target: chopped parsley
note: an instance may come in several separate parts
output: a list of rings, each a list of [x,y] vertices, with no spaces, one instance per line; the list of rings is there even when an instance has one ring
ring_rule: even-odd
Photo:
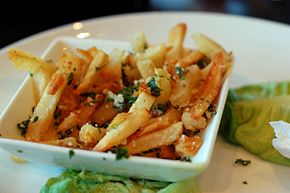
[[[75,154],[74,150],[70,149],[72,150],[69,150],[69,159],[73,159],[72,158]]]
[[[185,74],[189,71],[185,69],[184,69],[179,66],[177,66],[175,67],[176,71],[177,76],[178,75],[180,79],[185,80]]]
[[[59,108],[57,106],[56,109],[53,116],[54,116],[54,119],[57,119],[61,117],[61,113]]]
[[[93,98],[94,99],[96,95],[96,93],[94,92],[83,92],[85,93],[81,93],[80,96],[88,98],[89,97]]]
[[[127,159],[129,156],[128,150],[127,147],[120,147],[118,146],[113,150],[116,155],[116,160],[119,160],[125,158]]]
[[[30,77],[33,77],[33,73],[29,72]]]
[[[243,181],[242,183],[247,185],[249,183],[247,181]]]
[[[51,59],[46,59],[45,62],[48,63],[53,63],[53,60]]]
[[[211,115],[215,115],[217,113],[215,105],[211,104],[210,104],[207,110]]]
[[[191,158],[189,157],[182,157],[178,160],[186,162],[191,162]]]
[[[30,116],[28,119],[21,122],[22,123],[17,123],[17,128],[21,131],[21,135],[24,136],[27,132],[28,126],[30,122]]]
[[[63,139],[68,137],[72,134],[73,130],[74,129],[69,129],[64,132],[60,132],[62,131],[58,132],[58,137],[59,139]]]
[[[185,129],[184,128],[183,134],[184,134],[189,137],[192,137],[197,135],[202,131],[199,129],[191,130]]]
[[[37,116],[35,116],[32,121],[32,123],[34,123],[38,121],[39,117]]]
[[[139,84],[131,86],[129,86],[124,88],[113,96],[113,98],[111,97],[107,97],[106,101],[110,101],[113,100],[114,102],[114,107],[118,109],[120,111],[125,111],[129,109],[133,103],[137,100],[138,96],[134,96],[134,93],[138,91],[139,89]]]
[[[23,151],[21,150],[17,150],[18,153],[23,153]]]
[[[245,166],[249,165],[251,162],[250,160],[244,160],[240,158],[238,158],[237,160],[236,158],[235,164],[239,164]]]
[[[202,59],[197,62],[198,67],[201,69],[205,68],[209,63],[209,59],[205,58]]]
[[[67,81],[67,85],[70,85],[72,83],[73,79],[73,73],[71,72],[68,76]]]
[[[56,121],[54,123],[53,121],[53,126],[57,126],[61,123]]]
[[[166,111],[168,107],[167,104],[157,104],[157,106],[152,107],[151,112],[152,116],[154,117],[158,117],[164,114]]]
[[[156,97],[160,96],[161,89],[159,88],[156,82],[155,77],[153,77],[147,84],[147,85],[149,88],[152,95]]]

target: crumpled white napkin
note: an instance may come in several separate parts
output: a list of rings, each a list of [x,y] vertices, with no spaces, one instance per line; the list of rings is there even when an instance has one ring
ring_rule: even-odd
[[[290,158],[290,124],[284,121],[274,121],[269,123],[274,129],[275,134],[276,138],[273,139],[272,142],[273,147],[278,151],[284,156],[288,158]]]

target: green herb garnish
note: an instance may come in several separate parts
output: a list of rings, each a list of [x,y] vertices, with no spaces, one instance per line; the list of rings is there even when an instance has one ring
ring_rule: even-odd
[[[32,121],[32,123],[36,123],[34,122],[38,121],[39,117],[37,116],[35,116]]]
[[[67,81],[67,85],[70,85],[72,83],[73,79],[73,73],[71,72],[68,76]]]
[[[175,69],[176,69],[176,73],[179,77],[180,79],[185,80],[186,76],[184,75],[189,71],[185,69],[184,69],[179,66],[176,66]]]
[[[210,104],[207,110],[211,115],[215,115],[217,113],[215,105],[211,104]]]
[[[180,158],[180,161],[191,162],[191,158],[189,157],[184,157]]]
[[[85,93],[81,93],[80,96],[88,98],[89,97],[93,98],[94,99],[96,95],[96,93],[94,92],[83,92]]]
[[[198,61],[197,64],[200,70],[201,69],[202,69],[206,67],[209,63],[209,62],[204,59],[202,59]]]
[[[21,150],[17,150],[18,153],[23,153],[23,151]]]
[[[63,139],[68,137],[72,134],[73,130],[74,129],[69,129],[64,132],[60,132],[58,133],[58,137],[59,139]]]
[[[160,96],[161,89],[159,88],[156,82],[155,77],[153,77],[147,84],[147,85],[149,88],[152,95],[157,97]]]
[[[54,119],[57,119],[61,117],[61,113],[59,108],[57,106],[54,112]]]
[[[153,117],[158,117],[164,114],[166,111],[168,107],[167,104],[157,104],[157,106],[153,106],[151,110],[151,115],[152,113]]]
[[[127,159],[129,156],[128,150],[127,147],[116,147],[115,152],[116,156],[116,160],[119,160],[125,158]]]
[[[236,158],[235,164],[242,164],[240,165],[246,166],[250,164],[252,162],[249,160],[245,160],[238,158],[237,160]]]
[[[119,104],[117,107],[113,106],[116,108],[120,111],[124,111],[128,110],[131,106],[137,99],[139,97],[133,95],[139,88],[139,84],[135,85],[126,87],[117,93],[116,94],[117,97],[120,93],[123,96],[124,100],[124,102]],[[111,98],[107,97],[106,101],[108,101],[112,100]]]
[[[24,136],[27,132],[28,127],[30,120],[30,116],[28,119],[21,122],[22,123],[17,123],[17,128],[21,131],[21,135]]]
[[[74,150],[70,149],[72,150],[69,150],[69,159],[73,159],[72,158],[75,154]]]
[[[46,59],[45,62],[48,63],[53,63],[53,60],[51,59]]]

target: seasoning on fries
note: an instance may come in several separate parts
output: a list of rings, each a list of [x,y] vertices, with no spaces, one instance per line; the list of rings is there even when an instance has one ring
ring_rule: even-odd
[[[224,80],[232,65],[232,54],[225,51],[219,44],[202,34],[195,34],[191,36],[198,48],[185,48],[183,44],[187,28],[184,23],[179,23],[169,31],[169,42],[151,46],[147,41],[144,33],[137,33],[133,38],[131,51],[120,49],[113,49],[109,54],[96,47],[85,49],[78,49],[74,52],[69,50],[64,50],[60,59],[55,63],[40,58],[24,51],[16,49],[10,49],[8,55],[10,59],[18,69],[29,71],[35,84],[35,96],[37,103],[29,119],[16,125],[26,140],[48,144],[101,152],[116,152],[119,147],[130,155],[183,160],[196,154],[203,143],[203,133],[215,111],[216,100]]]

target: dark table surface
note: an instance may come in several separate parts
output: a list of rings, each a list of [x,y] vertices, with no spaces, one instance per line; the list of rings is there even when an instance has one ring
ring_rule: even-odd
[[[24,1],[8,1],[2,6],[2,10],[0,13],[0,48],[33,34],[62,25],[73,22],[87,19],[116,14],[139,12],[158,11],[166,11],[170,10],[179,11],[186,11],[191,12],[198,11],[217,12],[238,15],[243,15],[265,19],[280,22],[289,25],[290,23],[290,0],[119,0],[121,1],[115,0],[93,1],[87,0],[76,1],[46,0],[34,2],[28,0]]]

